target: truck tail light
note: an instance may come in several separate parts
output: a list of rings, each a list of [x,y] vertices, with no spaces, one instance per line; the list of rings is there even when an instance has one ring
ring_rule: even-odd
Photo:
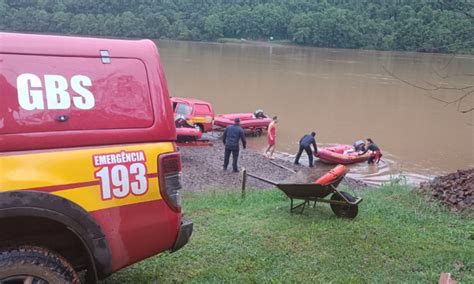
[[[181,181],[181,163],[180,154],[177,152],[168,153],[159,155],[158,160],[158,169],[159,179],[160,185],[159,185],[161,194],[163,198],[170,208],[174,211],[179,213],[181,210],[181,202],[180,189],[182,188]]]

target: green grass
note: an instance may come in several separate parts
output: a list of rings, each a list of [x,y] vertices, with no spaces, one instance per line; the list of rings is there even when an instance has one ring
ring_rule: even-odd
[[[261,283],[278,282],[385,283],[389,282],[420,283],[437,283],[440,272],[451,272],[454,279],[464,283],[474,283],[474,214],[455,215],[437,204],[428,202],[405,186],[389,185],[376,190],[363,192],[364,201],[359,205],[359,215],[353,221],[336,218],[327,204],[319,204],[313,209],[306,210],[303,215],[289,214],[289,200],[278,190],[249,191],[245,200],[241,200],[239,192],[188,194],[185,198],[186,215],[193,220],[195,227],[191,242],[181,250],[172,254],[161,254],[123,270],[107,280],[112,283],[211,282],[215,283],[228,282]]]

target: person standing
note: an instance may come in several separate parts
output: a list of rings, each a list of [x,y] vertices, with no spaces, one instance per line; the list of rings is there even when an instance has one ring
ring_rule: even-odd
[[[305,135],[300,139],[299,144],[299,150],[296,156],[296,158],[294,164],[299,165],[299,160],[303,151],[304,150],[305,150],[308,156],[309,162],[309,167],[313,167],[313,152],[311,148],[312,144],[314,148],[314,153],[317,153],[317,147],[315,139],[316,134],[317,133],[313,132],[310,134]]]
[[[278,124],[277,116],[274,116],[272,121],[269,125],[267,133],[267,138],[268,146],[265,152],[265,156],[273,160],[274,158],[273,156],[275,148],[276,140],[276,132],[277,122]],[[270,151],[270,153],[268,156],[268,152]]]
[[[379,163],[382,156],[383,156],[379,147],[375,144],[371,138],[367,138],[367,142],[368,146],[364,151],[359,154],[360,155],[362,155],[366,153],[370,150],[371,151],[371,155],[368,160],[368,164]]]
[[[240,147],[239,145],[239,141],[242,140],[242,144],[244,149],[246,148],[246,141],[243,129],[240,126],[240,120],[241,119],[237,118],[234,120],[234,124],[227,126],[224,131],[223,138],[223,142],[225,146],[224,161],[223,169],[226,171],[229,163],[230,155],[232,154],[233,161],[232,165],[233,169],[233,172],[238,172],[238,160]]]

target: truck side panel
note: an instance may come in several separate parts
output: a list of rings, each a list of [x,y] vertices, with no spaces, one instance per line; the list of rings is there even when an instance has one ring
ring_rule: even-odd
[[[2,54],[2,72],[0,82],[0,87],[3,91],[0,97],[0,104],[10,109],[1,113],[4,126],[0,128],[0,134],[7,134],[60,131],[107,129],[148,128],[154,124],[154,116],[148,84],[146,69],[142,61],[137,59],[121,58],[114,58],[110,64],[103,64],[100,58],[89,58]],[[67,116],[67,121],[58,122],[58,117],[62,115]]]
[[[147,40],[133,41],[0,33],[0,91],[0,152],[91,146],[131,143],[143,143],[157,141],[176,141],[176,136],[172,110],[165,78],[157,49],[153,42]],[[106,62],[100,53],[105,50],[108,55]]]
[[[20,190],[32,190],[50,193],[65,198],[78,205],[91,214],[102,228],[111,249],[113,271],[162,251],[172,248],[180,223],[180,215],[172,211],[164,201],[159,189],[157,157],[161,154],[175,151],[173,143],[157,143],[96,147],[90,148],[28,152],[12,152],[0,154],[0,192]]]

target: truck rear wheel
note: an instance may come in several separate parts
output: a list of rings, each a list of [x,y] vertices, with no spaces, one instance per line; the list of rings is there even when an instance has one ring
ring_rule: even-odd
[[[42,284],[45,283],[80,283],[79,277],[70,264],[62,257],[44,248],[31,246],[20,246],[18,247],[0,251],[0,283],[5,284],[30,283]]]

